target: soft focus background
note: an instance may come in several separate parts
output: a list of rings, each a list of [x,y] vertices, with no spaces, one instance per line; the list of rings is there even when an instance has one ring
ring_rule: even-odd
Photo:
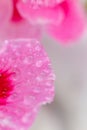
[[[58,43],[51,38],[52,37],[47,36],[47,34],[43,34],[42,44],[43,44],[52,62],[53,67],[56,75],[55,90],[56,88],[56,95],[53,103],[43,107],[38,116],[37,119],[31,129],[32,130],[87,130],[87,32],[84,32],[83,36],[77,41],[72,44],[68,46],[63,46]]]
[[[56,92],[55,98],[53,103],[43,107],[38,116],[37,119],[31,129],[32,130],[87,130],[87,28],[86,30],[81,38],[79,38],[79,40],[68,46],[63,46],[58,43],[46,34],[43,35],[42,43],[44,46],[52,62],[52,63],[56,76],[55,88]],[[81,0],[82,3],[86,2],[86,0]]]

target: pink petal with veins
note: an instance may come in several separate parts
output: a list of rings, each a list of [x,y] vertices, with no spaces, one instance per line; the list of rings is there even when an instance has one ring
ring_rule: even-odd
[[[34,121],[40,107],[43,104],[52,102],[54,97],[54,76],[49,59],[44,49],[39,42],[33,39],[23,40],[25,39],[18,39],[20,40],[15,40],[5,41],[2,45],[1,49],[0,50],[0,96],[0,129],[3,130],[28,130]]]

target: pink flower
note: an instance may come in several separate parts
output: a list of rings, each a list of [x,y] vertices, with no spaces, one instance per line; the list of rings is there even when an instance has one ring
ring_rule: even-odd
[[[9,40],[11,41],[6,40],[5,42],[1,44],[0,55],[0,129],[3,130],[28,130],[35,118],[41,105],[46,103],[50,103],[53,99],[54,95],[54,84],[53,86],[54,79],[54,75],[51,68],[49,59],[46,53],[41,45],[38,41],[30,39],[21,39],[17,40]]]
[[[84,12],[81,6],[79,1],[71,0],[29,0],[23,1],[25,0],[1,0],[0,3],[1,8],[0,15],[0,20],[1,18],[0,25],[1,25],[0,30],[0,38],[1,40],[10,38],[21,37],[25,38],[26,37],[35,37],[40,38],[41,36],[41,29],[42,31],[40,24],[44,27],[44,31],[48,32],[53,38],[59,41],[61,41],[65,44],[67,44],[67,42],[78,39],[82,34],[84,32],[85,26],[85,17]],[[8,12],[7,14],[5,13]]]
[[[46,53],[43,48],[38,41],[40,33],[40,29],[37,25],[33,25],[27,20],[22,17],[18,11],[16,5],[18,1],[19,0],[1,0],[0,3],[1,10],[0,13],[0,130],[28,130],[34,121],[39,110],[41,105],[44,104],[49,103],[53,100],[54,94],[54,75],[52,71],[50,62],[48,57]],[[3,42],[1,41],[6,40]],[[13,40],[10,39],[15,39]]]
[[[63,43],[66,44],[67,44],[67,42],[78,39],[82,34],[84,30],[85,26],[85,17],[84,12],[81,6],[79,1],[71,0],[39,0],[29,0],[23,1],[25,0],[19,0],[17,4],[17,7],[22,17],[23,17],[29,20],[30,21],[43,24],[44,22],[45,26],[45,30],[54,38],[59,41],[65,42]]]

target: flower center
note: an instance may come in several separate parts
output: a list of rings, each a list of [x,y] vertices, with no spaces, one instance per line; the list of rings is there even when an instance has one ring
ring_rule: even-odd
[[[16,4],[18,1],[19,0],[13,0],[13,10],[12,21],[14,22],[18,22],[22,20],[22,18],[17,9]]]
[[[7,103],[7,99],[10,95],[12,90],[13,90],[13,86],[11,80],[12,73],[7,72],[9,71],[4,71],[0,70],[0,105],[5,105]]]

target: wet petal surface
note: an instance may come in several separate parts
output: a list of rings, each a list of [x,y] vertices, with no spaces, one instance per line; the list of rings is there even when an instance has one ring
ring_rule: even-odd
[[[29,126],[30,127],[34,120],[41,105],[42,104],[49,103],[53,100],[54,94],[54,84],[53,84],[55,76],[54,78],[54,76],[49,59],[44,49],[39,42],[33,39],[28,40],[20,39],[19,40],[15,40],[5,41],[6,42],[2,43],[2,46],[0,50],[0,70],[2,70],[4,75],[2,75],[2,79],[0,79],[0,82],[2,82],[2,86],[0,86],[1,87],[3,86],[3,79],[5,82],[7,86],[8,83],[11,88],[12,88],[11,91],[10,95],[6,99],[6,104],[2,105],[1,103],[0,106],[0,128],[3,130],[18,130],[16,129],[23,130],[28,130]],[[8,73],[7,75],[11,74],[13,75],[9,78],[12,84],[12,87],[11,84],[6,79],[6,72],[8,69]],[[1,96],[0,98],[1,100]]]

